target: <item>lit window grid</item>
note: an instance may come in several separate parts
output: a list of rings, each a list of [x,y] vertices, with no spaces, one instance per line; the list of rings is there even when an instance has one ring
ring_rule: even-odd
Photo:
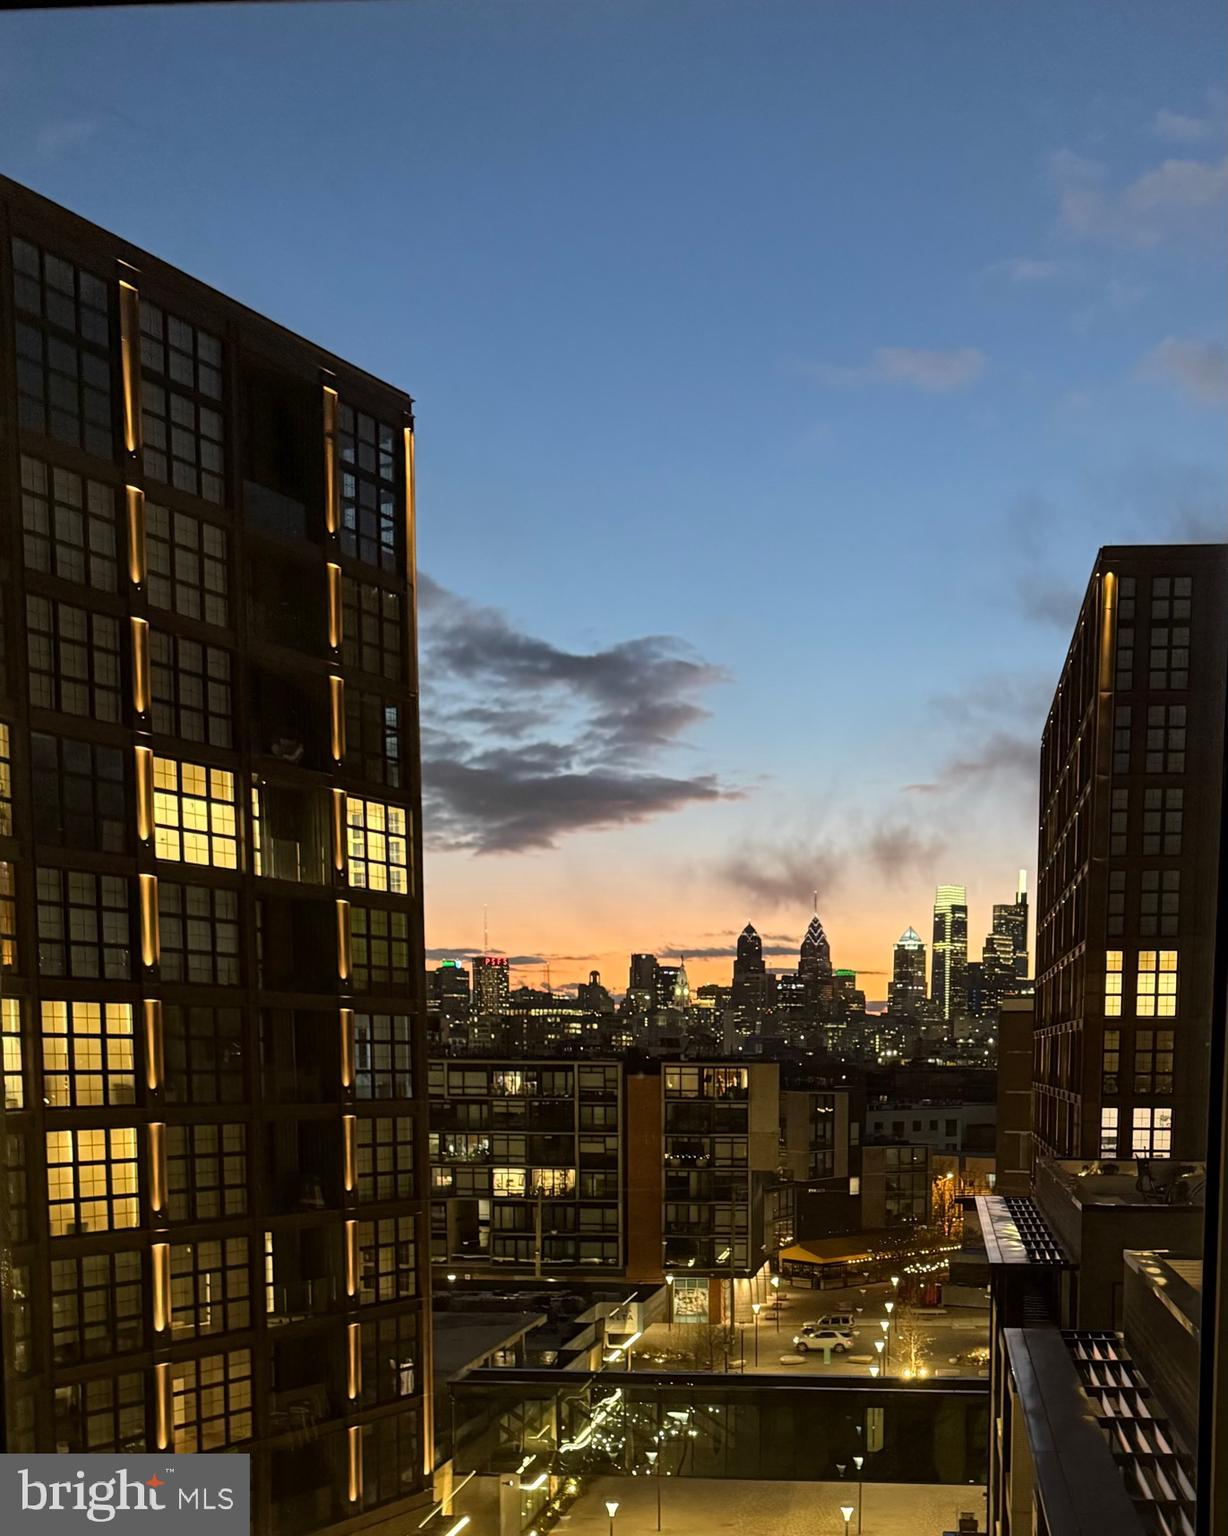
[[[59,1433],[68,1442],[64,1447],[68,1451],[105,1452],[121,1450],[131,1452],[146,1449],[145,1375],[141,1370],[93,1378],[89,1381],[56,1387],[56,1404]]]
[[[12,836],[13,826],[12,775],[10,726],[6,723],[0,721],[0,836]]]
[[[356,1127],[357,1198],[363,1202],[412,1198],[414,1194],[414,1159],[413,1155],[414,1123],[410,1117],[360,1117]]]
[[[233,747],[232,665],[229,652],[221,648],[151,628],[149,638],[152,725],[155,732],[224,748]]]
[[[406,1215],[359,1222],[358,1235],[360,1266],[359,1305],[368,1305],[412,1297],[416,1291],[414,1218]]]
[[[1120,1017],[1122,1008],[1122,988],[1123,984],[1122,969],[1123,956],[1121,951],[1107,951],[1106,956],[1106,964],[1104,1010],[1107,1017]]]
[[[246,1127],[241,1123],[168,1124],[166,1133],[168,1198],[169,1216],[172,1221],[200,1221],[245,1215],[247,1210]]]
[[[208,985],[239,985],[240,979],[239,905],[237,892],[224,888],[187,885],[160,879],[158,888],[161,958],[160,970],[162,981]]]
[[[1175,950],[1148,951],[1139,951],[1138,960],[1136,1011],[1137,1017],[1175,1017],[1177,1009],[1178,956]]]
[[[224,501],[224,452],[223,419],[219,411],[173,388],[164,387],[144,377],[142,384],[143,462],[146,476],[219,506]]]
[[[131,953],[131,918],[129,885],[125,877],[39,867],[36,877],[39,968],[42,975],[125,980],[130,978]]]
[[[138,1129],[129,1128],[52,1130],[46,1133],[46,1152],[49,1229],[52,1237],[133,1228],[139,1225]]]
[[[121,717],[121,678],[119,625],[117,619],[32,593],[27,595],[27,634],[30,698],[32,706],[117,723]]]
[[[116,592],[118,576],[115,494],[111,487],[23,454],[21,459],[23,550],[26,568],[109,592]]]
[[[250,1325],[250,1284],[248,1239],[243,1235],[171,1245],[171,1316],[173,1337],[202,1336],[245,1329]]]
[[[234,774],[229,771],[162,757],[154,757],[154,779],[155,854],[161,859],[231,870],[238,868],[238,848]]]
[[[25,1104],[25,1088],[23,1054],[22,1002],[15,997],[0,997],[0,1061],[3,1073],[3,1102],[5,1110],[21,1110]]]
[[[0,970],[16,970],[18,954],[17,947],[15,872],[12,863],[0,860]]]
[[[173,1363],[171,1367],[173,1414],[172,1449],[176,1452],[190,1453],[212,1451],[250,1439],[252,1432],[252,1378],[250,1349],[236,1349]]]
[[[346,809],[348,836],[348,868],[350,884],[356,888],[401,895],[409,894],[409,813],[404,807],[347,796]]]
[[[1133,1108],[1131,1125],[1132,1139],[1132,1156],[1146,1158],[1166,1158],[1171,1156],[1172,1131],[1173,1117],[1171,1108],[1164,1106],[1142,1106]]]
[[[146,505],[146,546],[150,605],[223,628],[229,624],[228,589],[228,544],[226,530],[199,518],[148,501]]]
[[[136,1064],[132,1009],[128,1003],[72,1001],[44,1001],[41,1005],[41,1022],[44,1100],[52,1108],[130,1105],[136,1100]]]

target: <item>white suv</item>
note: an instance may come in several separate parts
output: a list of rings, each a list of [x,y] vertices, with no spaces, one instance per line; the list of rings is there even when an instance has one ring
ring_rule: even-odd
[[[793,1346],[798,1352],[805,1353],[811,1350],[828,1348],[837,1353],[844,1353],[853,1347],[854,1340],[850,1333],[816,1325],[806,1325],[793,1339]]]

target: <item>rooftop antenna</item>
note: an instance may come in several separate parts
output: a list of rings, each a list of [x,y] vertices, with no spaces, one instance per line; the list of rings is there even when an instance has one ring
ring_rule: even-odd
[[[817,887],[813,893],[813,908],[814,914],[817,918]]]
[[[483,950],[484,954],[489,953],[488,918],[488,907],[484,905],[483,910]]]

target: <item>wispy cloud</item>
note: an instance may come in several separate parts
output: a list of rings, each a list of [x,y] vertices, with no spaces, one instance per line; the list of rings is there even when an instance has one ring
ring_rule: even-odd
[[[43,124],[38,129],[35,136],[35,149],[41,159],[49,161],[58,159],[66,152],[89,141],[99,130],[99,122],[89,118],[57,119]]]
[[[1223,136],[1225,129],[1225,110],[1228,105],[1222,88],[1212,88],[1206,94],[1206,105],[1202,111],[1193,114],[1164,108],[1157,111],[1151,122],[1151,129],[1155,136],[1169,143],[1192,144],[1201,143]]]
[[[943,839],[899,821],[884,821],[867,829],[848,824],[839,835],[820,837],[804,835],[770,844],[758,842],[737,851],[719,864],[716,871],[722,882],[746,898],[776,910],[789,906],[807,912],[813,890],[818,890],[820,910],[855,870],[868,870],[881,880],[897,883],[929,869],[944,847]]]
[[[878,348],[867,363],[859,365],[818,364],[808,370],[820,383],[833,387],[859,387],[876,383],[897,384],[911,387],[926,393],[948,393],[967,387],[980,377],[986,366],[986,356],[976,348],[964,347],[952,349]]]
[[[948,794],[1000,775],[1008,775],[1035,779],[1038,772],[1038,755],[1037,736],[1000,731],[990,736],[976,753],[969,756],[952,756],[941,768],[933,781],[912,783],[904,786],[906,792],[922,795]]]
[[[1051,170],[1064,226],[1074,236],[1135,248],[1153,247],[1166,240],[1214,227],[1228,191],[1228,158],[1217,161],[1189,158],[1168,158],[1124,185],[1114,185],[1107,165],[1064,149],[1052,156]]]
[[[1219,342],[1185,339],[1169,336],[1141,358],[1137,371],[1140,377],[1160,381],[1176,387],[1189,397],[1201,403],[1215,405],[1228,401],[1228,353]]]
[[[708,713],[698,698],[728,675],[670,636],[641,637],[589,652],[568,651],[512,625],[500,611],[471,604],[423,575],[418,583],[422,600],[424,812],[432,845],[485,853],[549,849],[567,834],[641,822],[695,804],[740,797],[712,773],[674,774],[657,765]],[[517,701],[505,711],[489,700],[504,697]]]
[[[1070,264],[1052,259],[1018,256],[991,264],[986,270],[991,275],[1004,277],[1011,283],[1019,285],[1030,285],[1048,283],[1070,275],[1072,271]]]

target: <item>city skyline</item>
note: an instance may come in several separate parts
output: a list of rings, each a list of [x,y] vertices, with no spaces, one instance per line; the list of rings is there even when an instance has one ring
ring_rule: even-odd
[[[10,81],[0,113],[10,174],[295,329],[414,391],[424,428],[419,477],[428,945],[435,951],[478,936],[482,907],[507,954],[548,957],[572,979],[645,947],[672,954],[726,946],[746,920],[791,938],[815,888],[840,963],[887,982],[892,940],[909,924],[928,935],[933,886],[953,877],[967,886],[975,944],[1017,866],[1035,868],[1036,745],[1097,546],[1222,537],[1224,464],[1217,405],[1226,390],[1220,296],[1224,156],[1219,7],[1143,8],[1118,31],[1071,24],[1065,5],[983,16],[959,6],[895,7],[883,28],[864,9],[782,4],[703,15],[685,3],[641,9],[593,3],[575,17],[551,5],[381,8],[232,9],[8,17]],[[376,219],[319,219],[321,173]],[[367,82],[355,100],[337,98],[338,70]],[[966,132],[970,113],[995,123],[991,142]],[[725,956],[694,964],[698,982],[726,968]]]

